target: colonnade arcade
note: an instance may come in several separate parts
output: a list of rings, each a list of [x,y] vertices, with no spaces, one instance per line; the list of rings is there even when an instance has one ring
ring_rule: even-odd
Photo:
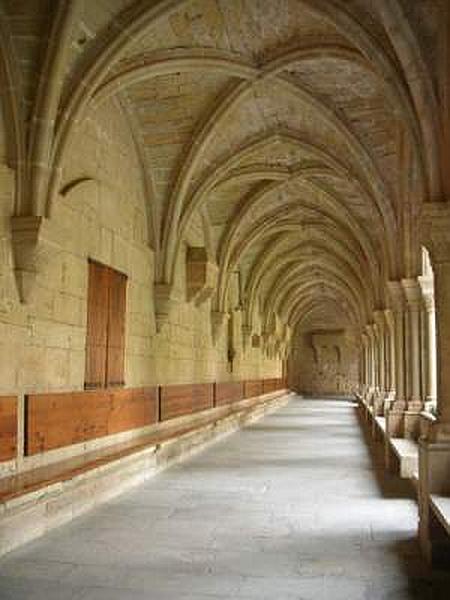
[[[375,417],[385,418],[388,438],[421,441],[421,498],[428,498],[431,484],[450,496],[450,260],[450,3],[446,0],[116,0],[93,2],[76,0],[2,0],[0,8],[0,391],[12,405],[10,438],[0,475],[15,475],[54,460],[41,430],[28,442],[30,396],[46,394],[50,414],[61,393],[68,395],[78,416],[94,388],[100,409],[107,393],[149,406],[152,419],[190,418],[202,408],[216,415],[221,402],[238,403],[289,387],[299,392],[356,394]],[[80,449],[72,442],[97,430],[89,421],[59,440],[65,459]],[[424,547],[428,546],[428,504],[420,502]],[[132,409],[120,426],[138,429]],[[70,429],[72,416],[58,420]],[[40,457],[30,456],[34,442]]]
[[[437,362],[436,339],[436,317],[434,291],[434,275],[428,251],[422,247],[422,274],[416,278],[388,282],[389,307],[373,312],[373,322],[366,325],[362,337],[362,350],[360,359],[361,391],[366,397],[371,397],[377,414],[388,413],[388,425],[392,434],[416,438],[418,434],[420,412],[427,411],[434,415],[438,412],[437,401]]]

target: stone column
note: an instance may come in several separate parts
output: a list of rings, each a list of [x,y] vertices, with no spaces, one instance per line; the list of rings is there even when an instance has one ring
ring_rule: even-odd
[[[424,204],[422,212],[422,235],[425,240],[430,256],[434,274],[434,292],[436,316],[437,376],[436,388],[437,402],[437,420],[429,429],[426,438],[419,441],[419,537],[422,548],[430,559],[435,560],[445,559],[447,566],[450,553],[449,535],[442,536],[442,530],[436,526],[436,520],[432,518],[431,494],[448,495],[448,475],[450,471],[450,368],[447,360],[450,355],[450,201]]]
[[[388,390],[391,396],[393,400],[393,394],[395,394],[396,388],[395,347],[395,328],[394,315],[392,309],[386,309],[384,312],[387,327],[386,327],[388,347],[388,353],[389,385]]]
[[[377,384],[376,377],[376,362],[375,341],[375,337],[373,327],[373,325],[366,325],[366,331],[368,336],[369,362],[369,385],[372,390],[374,390]]]
[[[386,415],[386,426],[387,438],[392,437],[402,437],[404,430],[404,413],[407,407],[405,393],[405,356],[404,349],[405,345],[404,334],[404,324],[405,302],[403,287],[399,281],[390,281],[388,285],[392,308],[394,324],[395,376],[395,386],[396,394],[395,399]],[[388,438],[386,441],[386,464],[389,465],[388,452]]]
[[[409,336],[408,334],[409,350],[408,372],[407,375],[409,382],[409,393],[407,409],[405,413],[405,429],[404,436],[410,438],[417,438],[419,434],[419,415],[423,408],[423,400],[421,396],[421,358],[420,335],[420,314],[422,302],[422,293],[418,280],[413,278],[401,280],[407,302],[408,312]]]
[[[411,346],[410,333],[410,314],[407,309],[406,302],[406,297],[405,300],[405,310],[403,315],[404,329],[404,398],[406,402],[411,396],[411,366],[410,362],[411,358],[411,354],[410,350]]]
[[[382,394],[384,394],[386,390],[386,382],[385,359],[385,328],[384,315],[382,311],[374,311],[374,317],[376,325],[375,327],[377,341],[378,353],[378,377],[379,389]]]
[[[434,278],[429,276],[419,278],[419,282],[422,290],[424,310],[424,340],[426,364],[425,373],[425,395],[426,401],[435,404],[436,402],[436,390],[437,386],[436,375],[437,364],[436,347],[436,316],[434,294]]]
[[[374,408],[374,412],[377,417],[383,415],[384,409],[384,402],[386,394],[386,372],[385,349],[385,323],[384,314],[382,310],[374,312],[375,323],[374,328],[376,335],[378,366],[377,372],[378,376],[378,388],[375,395]]]
[[[425,300],[423,297],[420,315],[420,335],[421,357],[421,395],[425,402],[427,396],[428,376],[427,369],[428,371],[428,354],[427,315],[425,305]],[[423,288],[422,290],[422,298],[423,296]]]
[[[450,355],[450,255],[448,261],[434,264],[435,282],[436,326],[437,358],[437,409],[439,421],[444,422],[449,424],[449,440],[450,438],[450,367],[448,362]]]
[[[407,302],[409,321],[409,367],[410,371],[409,375],[410,385],[408,402],[408,406],[413,405],[422,404],[421,391],[421,368],[420,359],[421,355],[420,348],[420,314],[422,299],[421,289],[416,279],[403,279],[402,284],[404,289]]]
[[[395,404],[397,408],[403,409],[406,407],[405,390],[404,353],[404,312],[405,308],[404,295],[400,282],[393,281],[388,283],[391,299],[394,324],[394,343],[395,365],[395,383],[396,395]]]
[[[361,370],[361,381],[363,388],[363,390],[365,393],[369,384],[368,377],[368,340],[367,335],[363,333],[361,337],[363,347],[362,351]]]
[[[391,385],[391,380],[390,361],[389,354],[390,350],[389,341],[389,333],[388,326],[384,312],[383,311],[383,316],[385,324],[384,329],[384,337],[383,341],[384,345],[384,349],[385,365],[384,364],[385,372],[385,382],[386,392],[390,391]]]

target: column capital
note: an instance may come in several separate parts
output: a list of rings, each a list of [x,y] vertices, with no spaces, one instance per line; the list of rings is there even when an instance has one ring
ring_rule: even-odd
[[[423,302],[425,310],[428,312],[432,312],[435,310],[434,293],[434,279],[432,275],[427,275],[423,276],[419,276],[418,280],[422,291]]]
[[[375,333],[375,325],[373,324],[367,324],[365,327],[367,335],[371,343],[372,341],[373,343],[376,334]]]
[[[420,309],[422,301],[422,291],[417,278],[410,278],[406,279],[402,279],[401,282],[404,292],[407,304],[410,309]]]

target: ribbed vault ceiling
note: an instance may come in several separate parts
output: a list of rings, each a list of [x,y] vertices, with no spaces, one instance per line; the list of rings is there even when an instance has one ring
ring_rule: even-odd
[[[225,310],[230,274],[238,270],[242,275],[247,323],[251,325],[258,303],[268,331],[275,316],[290,325],[361,325],[382,301],[383,281],[396,274],[402,257],[396,252],[402,196],[402,144],[412,143],[418,131],[413,121],[408,122],[409,111],[402,82],[390,79],[385,67],[397,68],[392,47],[369,2],[351,2],[356,18],[347,33],[341,20],[332,18],[331,2],[208,0],[181,3],[181,7],[143,30],[108,70],[94,94],[98,103],[113,94],[119,95],[133,113],[160,220],[155,240],[160,249],[159,278],[170,283],[174,275],[176,260],[190,221],[199,209],[207,216],[214,261],[219,265],[219,283],[214,301],[216,311]],[[410,166],[420,164],[421,156],[410,155]],[[371,32],[364,38],[365,25]]]
[[[49,177],[49,192],[40,202],[48,207],[63,171],[66,148],[78,120],[115,98],[127,110],[142,161],[151,227],[151,242],[156,254],[156,282],[170,284],[191,222],[201,214],[207,229],[210,257],[219,267],[218,285],[213,300],[213,311],[225,311],[231,274],[240,271],[247,325],[259,309],[268,330],[275,319],[294,327],[345,324],[363,326],[374,309],[384,305],[384,283],[414,269],[408,249],[413,245],[412,234],[405,235],[405,198],[412,207],[417,199],[439,195],[432,125],[433,102],[417,105],[426,96],[427,83],[414,75],[418,49],[400,42],[410,31],[398,0],[164,0],[157,2],[113,0],[91,8],[87,2],[79,26],[73,31],[68,61],[61,84],[63,92],[50,151],[53,162]]]

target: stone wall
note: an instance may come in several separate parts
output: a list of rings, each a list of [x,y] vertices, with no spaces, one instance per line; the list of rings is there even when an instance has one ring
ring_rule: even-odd
[[[110,101],[86,118],[80,125],[64,167],[60,192],[47,223],[47,242],[52,251],[43,261],[28,302],[20,303],[14,275],[14,265],[10,228],[14,197],[14,173],[6,166],[4,144],[0,150],[0,332],[0,392],[9,393],[83,389],[84,380],[88,258],[93,258],[128,275],[126,331],[125,383],[127,387],[155,384],[204,382],[246,378],[275,377],[281,375],[280,360],[267,358],[261,349],[243,351],[239,309],[235,315],[235,334],[236,359],[231,373],[227,359],[227,337],[224,333],[214,344],[211,326],[211,301],[207,299],[200,304],[186,301],[186,253],[188,246],[205,246],[206,234],[201,216],[196,214],[187,233],[177,265],[173,303],[167,323],[158,332],[155,320],[154,291],[154,250],[151,246],[152,199],[145,195],[141,168],[126,116],[118,103]],[[230,307],[235,305],[230,296]]]
[[[288,380],[291,387],[300,393],[307,395],[335,395],[349,394],[358,387],[359,375],[359,351],[357,344],[356,336],[350,332],[320,331],[322,332],[300,331],[293,339],[292,348],[288,364]]]

